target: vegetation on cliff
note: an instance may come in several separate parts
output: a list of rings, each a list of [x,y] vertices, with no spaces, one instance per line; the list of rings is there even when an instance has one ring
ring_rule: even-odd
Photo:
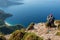
[[[36,35],[34,34],[36,33],[26,33],[23,38],[23,40],[43,40],[43,38],[41,38]]]
[[[25,29],[21,29],[23,30],[18,30],[12,33],[12,34],[9,40],[42,40],[44,39],[37,36],[33,33],[31,33],[25,32]]]
[[[9,40],[21,40],[23,37],[25,33],[24,30],[18,30],[14,32],[13,32]]]
[[[57,32],[56,35],[59,36],[60,36],[60,32]]]
[[[0,40],[6,40],[6,38],[2,35],[0,35]]]

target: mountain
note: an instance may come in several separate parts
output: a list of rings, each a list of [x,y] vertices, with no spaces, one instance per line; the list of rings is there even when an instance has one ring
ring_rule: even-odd
[[[12,16],[12,14],[7,13],[2,10],[0,10],[0,26],[5,24],[5,19]]]
[[[5,19],[11,17],[13,15],[8,13],[7,13],[2,10],[0,10],[0,33],[7,34],[11,33],[16,30],[23,28],[23,26],[22,25],[18,25],[18,24],[13,26],[9,26],[5,23]]]
[[[14,5],[19,5],[24,3],[15,2],[7,0],[0,0],[0,7],[6,7]]]

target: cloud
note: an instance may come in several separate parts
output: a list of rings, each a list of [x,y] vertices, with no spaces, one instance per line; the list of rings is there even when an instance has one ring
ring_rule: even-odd
[[[20,5],[24,3],[15,2],[6,0],[5,0],[0,0],[0,7],[6,7],[14,5]]]

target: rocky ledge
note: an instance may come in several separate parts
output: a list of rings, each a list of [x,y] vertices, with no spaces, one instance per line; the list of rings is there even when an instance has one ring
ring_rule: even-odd
[[[58,20],[57,20],[53,23],[55,23],[56,27],[51,28],[47,28],[46,25],[46,23],[39,23],[35,24],[32,28],[33,28],[35,29],[31,29],[26,32],[31,32],[36,34],[37,36],[42,37],[43,37],[44,40],[48,40],[49,37],[51,40],[60,40],[60,35],[59,37],[60,34],[58,35],[55,35],[59,33],[58,32],[60,33],[60,29],[59,31],[58,28],[58,26],[56,26],[60,24],[60,22],[59,24],[60,20],[58,23]],[[57,22],[57,23],[56,24],[56,22]]]

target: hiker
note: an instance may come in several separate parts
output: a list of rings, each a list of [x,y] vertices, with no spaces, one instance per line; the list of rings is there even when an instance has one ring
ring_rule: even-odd
[[[50,26],[50,27],[54,25],[54,21],[55,19],[53,15],[51,13],[48,17],[47,15],[48,26]]]

